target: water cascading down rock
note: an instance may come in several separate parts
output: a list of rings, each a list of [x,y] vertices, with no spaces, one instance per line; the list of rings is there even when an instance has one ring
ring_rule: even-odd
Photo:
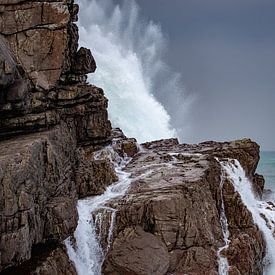
[[[230,274],[264,274],[266,252],[271,253],[266,244],[264,230],[257,225],[248,205],[221,164],[225,160],[234,159],[239,162],[247,179],[251,182],[254,194],[262,195],[264,179],[255,173],[259,157],[259,145],[247,139],[225,143],[209,142],[196,145],[180,144],[174,139],[144,143],[138,152],[135,140],[126,138],[119,129],[111,129],[107,111],[107,102],[102,89],[86,83],[87,74],[95,71],[96,63],[89,49],[82,48],[78,49],[77,6],[72,0],[56,1],[1,0],[0,5],[0,210],[0,274],[58,274],[75,275],[84,266],[75,266],[83,261],[71,261],[63,244],[65,239],[71,238],[69,255],[72,260],[78,256],[72,252],[80,250],[84,236],[79,234],[77,204],[79,198],[99,202],[104,198],[104,203],[85,212],[86,228],[95,223],[94,238],[104,255],[95,264],[103,274],[216,274],[224,272],[223,264]],[[126,154],[133,159],[117,174],[108,154],[96,157],[108,148],[122,159]],[[260,202],[267,210],[260,215],[272,231],[275,204]],[[126,184],[120,179],[127,174]],[[87,262],[89,268],[95,258]],[[93,255],[93,251],[88,251],[87,255]]]

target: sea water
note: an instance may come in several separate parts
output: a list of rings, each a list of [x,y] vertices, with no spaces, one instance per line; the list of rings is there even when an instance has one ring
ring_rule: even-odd
[[[260,160],[257,171],[258,173],[263,175],[265,179],[265,189],[269,189],[275,192],[275,151],[262,151],[260,155]]]

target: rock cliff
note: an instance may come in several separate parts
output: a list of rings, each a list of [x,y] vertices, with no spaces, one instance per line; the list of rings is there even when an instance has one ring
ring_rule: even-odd
[[[223,252],[229,260],[230,274],[262,274],[263,260],[265,253],[265,242],[261,233],[253,221],[251,214],[242,203],[239,194],[235,192],[231,182],[227,180],[221,191],[222,170],[216,158],[232,158],[239,159],[251,179],[255,179],[255,170],[259,157],[259,146],[250,140],[243,140],[225,143],[207,142],[196,145],[180,144],[174,139],[147,143],[143,145],[143,150],[136,155],[126,168],[127,172],[131,173],[132,184],[126,195],[122,200],[113,201],[109,204],[117,210],[113,246],[107,255],[103,267],[103,274],[218,274],[217,253],[218,248],[224,245],[222,230],[220,219],[221,211],[221,201],[224,200],[225,210],[229,225],[230,237],[231,242],[228,249]],[[259,184],[254,180],[255,185]]]
[[[1,1],[0,3],[0,124],[0,215],[1,225],[0,248],[0,271],[10,268],[11,273],[15,272],[12,268],[26,261],[32,266],[31,274],[60,274],[62,266],[66,275],[66,264],[70,265],[68,258],[61,245],[65,239],[75,231],[78,217],[76,206],[77,198],[100,193],[109,184],[117,178],[108,160],[95,161],[90,152],[109,143],[111,139],[111,125],[108,119],[107,108],[108,102],[101,89],[86,83],[86,74],[95,71],[96,65],[90,50],[83,48],[78,49],[78,30],[76,25],[78,6],[71,1]],[[44,262],[34,260],[38,251],[47,251],[48,255]],[[48,271],[45,265],[52,266]],[[57,254],[60,260],[54,259]]]
[[[222,226],[220,220],[223,202],[228,222],[231,242],[228,248],[222,251],[229,261],[231,274],[262,274],[265,251],[265,240],[229,179],[221,187],[222,169],[217,159],[233,158],[239,160],[254,185],[255,192],[261,195],[264,184],[263,178],[255,173],[259,157],[259,146],[248,139],[225,143],[207,142],[196,145],[180,144],[174,139],[144,143],[139,151],[135,139],[127,139],[119,129],[111,129],[107,111],[108,102],[102,89],[86,83],[87,74],[96,71],[96,63],[89,49],[78,48],[77,5],[71,0],[52,1],[0,0],[0,211],[0,274],[76,274],[75,268],[67,254],[62,242],[75,231],[78,219],[77,199],[102,194],[107,186],[118,179],[109,158],[97,159],[94,152],[111,143],[115,151],[122,156],[126,154],[133,159],[124,169],[131,174],[132,184],[124,197],[109,202],[110,206],[117,209],[112,244],[106,256],[103,266],[103,274],[218,274],[217,250],[224,245]],[[110,218],[105,216],[105,229],[100,236],[104,247]]]

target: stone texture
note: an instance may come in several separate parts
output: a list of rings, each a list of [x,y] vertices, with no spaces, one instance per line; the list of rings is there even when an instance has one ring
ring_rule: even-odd
[[[136,154],[137,154],[139,150],[137,142],[135,138],[127,138],[124,134],[120,128],[114,128],[112,131],[112,145],[116,152],[122,157],[126,154],[128,157],[132,157]]]
[[[0,6],[2,10],[0,18],[0,32],[7,40],[19,63],[22,65],[29,78],[31,79],[36,89],[47,90],[54,88],[60,80],[61,74],[65,80],[72,79],[74,74],[78,76],[74,82],[87,79],[79,76],[81,75],[95,71],[96,65],[90,50],[81,47],[77,52],[78,44],[78,28],[73,22],[77,21],[78,6],[71,1],[1,1]]]
[[[117,179],[108,155],[98,158],[99,150],[112,143],[113,149],[121,156],[129,156],[133,158],[124,170],[131,173],[132,184],[124,198],[110,202],[110,206],[117,208],[113,244],[107,254],[103,267],[103,274],[217,274],[217,249],[224,245],[220,222],[221,200],[221,168],[216,159],[235,158],[239,160],[259,195],[263,194],[264,178],[255,173],[259,157],[259,145],[247,139],[230,142],[205,142],[197,145],[179,144],[177,139],[154,141],[138,146],[135,139],[127,139],[120,129],[111,129],[107,111],[108,102],[102,89],[86,83],[88,73],[96,71],[96,64],[89,49],[78,48],[78,28],[76,24],[78,7],[72,0],[36,0],[1,0],[0,5],[0,221],[0,272],[8,274],[61,274],[75,275],[76,271],[67,257],[62,242],[74,232],[77,222],[76,202],[78,198],[101,194],[107,186]],[[231,244],[222,253],[227,256],[230,264],[230,274],[262,274],[265,243],[259,230],[254,224],[251,216],[230,182],[226,180],[222,194],[229,223]],[[107,235],[110,217],[102,217],[105,222],[102,229],[103,234]],[[106,247],[107,236],[103,236],[103,243]]]
[[[80,148],[77,155],[77,166],[78,168],[76,172],[76,179],[77,191],[80,198],[90,196],[102,194],[105,190],[107,186],[117,180],[117,177],[114,171],[113,167],[108,158],[100,159],[96,159],[94,155],[94,151],[89,148]]]
[[[74,267],[72,263],[67,256],[66,249],[63,245],[49,244],[47,247],[38,245],[34,248],[32,258],[31,260],[27,261],[20,266],[16,268],[8,269],[2,272],[1,274],[6,275],[20,274],[29,275],[58,275],[62,274],[71,275],[75,275],[77,274]]]
[[[118,236],[113,244],[113,251],[109,255],[109,260],[104,267],[104,274],[120,274],[147,275],[153,274],[157,275],[164,274],[167,272],[169,265],[169,255],[166,246],[160,241],[153,234],[147,233],[140,227],[134,228],[125,228]]]
[[[12,85],[14,82],[17,76],[17,64],[13,55],[12,54],[3,37],[0,36],[0,82],[1,94],[5,88]]]
[[[74,160],[74,149],[77,145],[68,132],[69,128],[60,126],[51,131],[39,134],[14,139],[0,143],[0,179],[1,183],[0,188],[0,199],[1,235],[0,240],[1,264],[4,268],[24,261],[30,258],[32,246],[35,244],[51,241],[61,241],[73,233],[77,223],[76,201],[77,197],[75,186],[73,170]]]
[[[161,243],[160,247],[165,246],[169,254],[169,264],[168,271],[163,271],[159,274],[218,274],[217,253],[218,248],[224,245],[220,221],[221,197],[220,183],[221,179],[221,167],[215,158],[237,158],[243,165],[249,177],[253,178],[259,155],[259,148],[256,143],[246,139],[227,143],[207,142],[196,145],[180,144],[174,139],[146,143],[142,145],[142,149],[127,166],[125,170],[131,174],[132,183],[130,189],[122,200],[113,200],[109,205],[117,209],[113,245],[106,256],[103,273],[113,271],[117,274],[132,274],[127,270],[135,270],[133,274],[143,274],[142,266],[147,266],[143,257],[147,255],[146,242],[140,237],[137,243],[141,243],[139,247],[129,246],[127,236],[124,231],[134,227],[141,227],[146,233],[154,235]],[[231,183],[227,182],[223,190],[226,212],[228,217],[231,242],[228,250],[223,252],[227,255],[231,269],[242,274],[262,274],[265,243],[262,235],[253,222],[251,215],[235,192]],[[134,262],[128,257],[129,251],[134,254],[142,255]],[[156,262],[161,261],[161,256],[156,255]],[[136,271],[136,265],[141,268]],[[149,267],[146,271],[150,274]]]
[[[61,2],[54,3],[48,2],[38,2],[28,1],[18,5],[9,5],[5,6],[5,12],[1,13],[0,20],[0,32],[8,41],[19,62],[23,67],[37,88],[47,90],[53,87],[57,82],[63,69],[63,65],[67,48],[68,39],[67,26],[70,20],[70,15],[67,3]]]
[[[107,108],[108,102],[102,89],[86,84],[86,73],[93,72],[96,66],[90,50],[82,48],[78,51],[78,27],[73,23],[77,20],[78,6],[70,0],[54,1],[39,1],[1,0],[0,5],[0,177],[0,219],[1,223],[0,248],[0,271],[6,270],[12,274],[75,274],[75,269],[69,261],[61,244],[76,228],[78,216],[76,206],[78,198],[102,193],[116,178],[113,168],[108,159],[98,160],[94,158],[94,152],[111,142],[111,124],[108,118]],[[28,273],[21,271],[29,265]],[[35,258],[41,256],[41,260],[38,264]],[[46,256],[42,255],[40,251],[47,251]],[[82,65],[75,65],[80,61]],[[53,248],[52,243],[56,244]]]
[[[96,68],[96,63],[92,55],[90,50],[85,48],[81,47],[78,51],[75,56],[74,61],[72,65],[72,70],[77,74],[84,74],[91,73],[95,72]]]

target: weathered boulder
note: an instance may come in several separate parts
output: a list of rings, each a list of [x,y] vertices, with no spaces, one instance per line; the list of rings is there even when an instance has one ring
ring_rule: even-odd
[[[166,246],[157,238],[152,234],[145,232],[140,226],[135,228],[126,228],[118,235],[113,245],[113,251],[108,255],[109,259],[104,268],[104,274],[120,274],[147,275],[153,274],[157,275],[164,274],[168,271],[169,263],[169,255]]]
[[[250,213],[242,202],[229,181],[225,183],[222,193],[220,187],[222,173],[220,165],[216,159],[235,158],[241,161],[248,175],[253,179],[258,160],[259,148],[257,144],[247,139],[238,141],[222,143],[208,142],[196,145],[179,144],[176,139],[171,139],[147,143],[142,145],[142,151],[135,155],[124,171],[131,173],[132,184],[124,198],[110,202],[110,206],[117,209],[116,216],[113,245],[107,254],[103,267],[103,273],[112,271],[116,274],[132,274],[127,270],[135,270],[136,265],[140,266],[139,274],[150,274],[150,269],[143,273],[142,267],[146,266],[146,247],[147,243],[137,236],[140,247],[129,246],[127,236],[124,231],[134,227],[140,227],[146,232],[155,236],[161,244],[158,248],[165,246],[169,254],[169,264],[168,271],[163,271],[159,274],[218,274],[217,250],[224,245],[222,229],[220,219],[222,198],[224,201],[226,214],[228,218],[231,242],[227,251],[223,251],[227,256],[231,269],[242,274],[261,274],[263,267],[263,260],[265,253],[265,242],[261,233],[253,221]],[[130,251],[134,254],[142,255],[132,262],[130,257],[126,258]],[[162,257],[155,254],[156,262],[161,261]]]
[[[90,50],[85,48],[81,47],[77,52],[75,55],[73,64],[72,65],[72,71],[76,74],[80,74],[80,75],[84,74],[91,73],[95,72],[96,68],[96,63],[92,55]]]

